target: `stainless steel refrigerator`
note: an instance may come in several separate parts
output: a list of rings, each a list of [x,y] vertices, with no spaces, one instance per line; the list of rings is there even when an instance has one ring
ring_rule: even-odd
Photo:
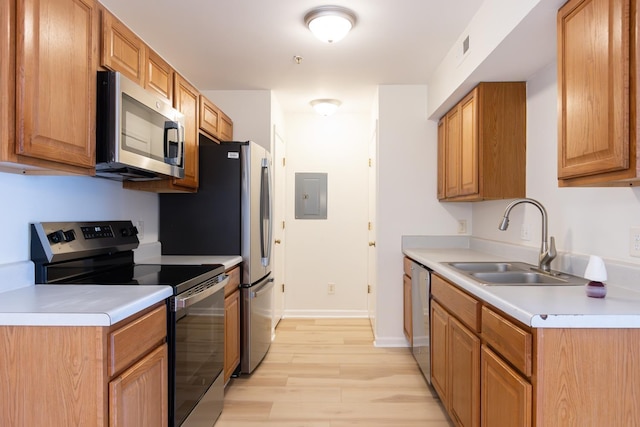
[[[162,255],[241,255],[243,260],[241,279],[241,373],[251,373],[265,356],[270,346],[273,309],[273,280],[271,272],[272,210],[271,157],[267,150],[254,142],[228,142],[216,143],[200,134],[199,147],[199,186],[197,194],[160,194],[159,239],[162,245]]]

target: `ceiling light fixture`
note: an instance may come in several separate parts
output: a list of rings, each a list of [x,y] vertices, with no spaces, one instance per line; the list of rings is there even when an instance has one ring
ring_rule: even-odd
[[[323,116],[329,116],[336,112],[336,111],[342,103],[336,99],[315,99],[310,102],[310,104],[314,109],[317,113]]]
[[[346,8],[338,6],[322,6],[312,10],[305,15],[304,20],[305,24],[316,37],[321,40],[328,43],[336,42],[344,38],[351,29],[355,26],[356,20],[355,14],[350,10]]]

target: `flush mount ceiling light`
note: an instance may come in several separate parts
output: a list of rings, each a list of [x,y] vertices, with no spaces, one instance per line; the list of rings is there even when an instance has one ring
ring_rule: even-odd
[[[325,42],[330,43],[336,42],[345,37],[355,24],[356,20],[355,14],[350,10],[346,8],[338,6],[322,6],[312,10],[306,14],[304,18],[305,24],[317,38]]]
[[[317,113],[323,116],[329,116],[336,112],[336,111],[341,104],[340,100],[334,99],[317,99],[311,101],[310,104],[314,109]]]

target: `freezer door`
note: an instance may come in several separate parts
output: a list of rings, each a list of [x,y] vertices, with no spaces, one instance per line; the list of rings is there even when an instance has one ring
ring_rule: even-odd
[[[269,276],[257,284],[253,286],[241,289],[242,295],[242,311],[241,362],[241,372],[249,374],[258,366],[266,354],[271,344],[273,308],[273,289],[274,283],[273,278]]]
[[[272,216],[272,205],[271,158],[269,152],[257,144],[251,142],[243,146],[243,175],[242,210],[243,214],[242,239],[243,274],[242,281],[244,285],[253,284],[267,275],[271,270]]]

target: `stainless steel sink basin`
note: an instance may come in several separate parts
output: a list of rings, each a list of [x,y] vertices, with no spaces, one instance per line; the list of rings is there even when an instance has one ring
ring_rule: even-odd
[[[516,266],[514,263],[504,262],[452,262],[454,263],[449,263],[449,265],[459,270],[471,272],[503,272],[524,269],[520,266]]]
[[[539,270],[534,266],[530,264],[519,262],[450,262],[448,265],[483,285],[561,285],[568,286],[585,285],[588,280],[572,275],[559,272],[544,272]]]

